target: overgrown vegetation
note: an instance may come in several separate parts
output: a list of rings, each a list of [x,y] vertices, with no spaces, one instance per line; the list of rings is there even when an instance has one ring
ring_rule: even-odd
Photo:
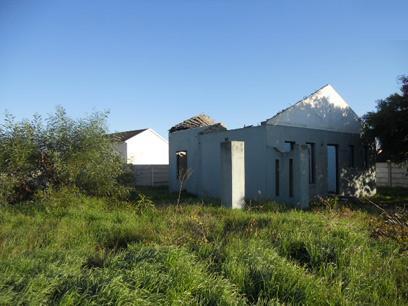
[[[168,304],[186,305],[305,304],[353,304],[402,305],[408,303],[408,276],[407,272],[408,258],[403,241],[373,235],[372,219],[381,222],[381,217],[337,203],[337,207],[304,211],[289,210],[274,203],[255,204],[248,210],[228,210],[184,195],[181,206],[167,204],[177,202],[177,195],[168,194],[164,189],[144,190],[135,194],[135,201],[121,202],[87,196],[63,188],[46,197],[28,202],[2,206],[0,210],[0,304],[123,304],[153,305]]]
[[[0,198],[5,202],[15,202],[31,199],[38,193],[46,193],[50,190],[65,187],[75,188],[86,194],[102,196],[120,196],[126,193],[126,189],[119,184],[117,179],[123,174],[124,167],[118,156],[112,148],[112,144],[106,135],[106,113],[95,113],[86,118],[77,120],[69,118],[63,108],[57,108],[56,113],[44,119],[37,115],[31,120],[16,121],[13,116],[7,114],[4,121],[0,126]]]
[[[407,162],[408,158],[408,86],[408,76],[400,76],[401,86],[401,93],[395,93],[384,99],[377,101],[376,111],[368,112],[363,118],[364,127],[363,132],[364,139],[370,144],[374,144],[376,138],[380,147],[378,151],[379,158],[385,161],[385,160],[389,159],[395,162]]]
[[[105,115],[98,113],[81,120],[70,119],[62,108],[44,120],[37,116],[31,121],[17,122],[9,115],[0,128],[0,305],[23,304],[124,304],[151,305],[172,304],[179,305],[314,304],[360,304],[397,305],[408,304],[408,253],[408,220],[406,212],[407,193],[385,190],[374,199],[349,202],[336,198],[320,200],[311,211],[297,211],[273,202],[250,203],[245,210],[222,209],[217,201],[198,199],[184,193],[170,194],[164,189],[129,190],[125,183],[131,179],[106,136]]]

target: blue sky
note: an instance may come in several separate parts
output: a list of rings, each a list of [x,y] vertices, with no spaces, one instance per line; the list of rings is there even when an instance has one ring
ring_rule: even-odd
[[[385,97],[399,89],[397,76],[408,73],[408,36],[407,23],[408,1],[218,1],[214,0],[198,1],[81,1],[28,1],[0,0],[0,113],[10,112],[20,119],[30,117],[35,113],[45,115],[54,111],[56,105],[63,105],[71,116],[80,117],[95,111],[110,110],[109,127],[114,131],[152,127],[166,138],[169,127],[197,113],[205,113],[233,128],[260,122],[326,84],[331,83],[359,115],[374,109],[376,100]]]

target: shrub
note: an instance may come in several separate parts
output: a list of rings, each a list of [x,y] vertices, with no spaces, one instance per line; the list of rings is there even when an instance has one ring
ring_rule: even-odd
[[[123,165],[117,153],[113,150],[112,143],[106,135],[106,113],[95,113],[83,119],[76,120],[69,118],[63,108],[57,108],[56,112],[44,120],[40,116],[36,116],[31,120],[24,120],[18,123],[12,115],[6,115],[5,120],[0,126],[0,201],[16,202],[32,198],[35,193],[49,188],[72,187],[78,188],[81,192],[91,195],[100,195],[119,196],[125,194],[126,190],[119,185],[117,179],[123,172]]]
[[[135,204],[136,210],[138,214],[143,214],[147,212],[150,212],[155,210],[155,206],[153,201],[147,196],[142,193],[139,193],[138,195],[138,199],[136,200],[134,204]]]

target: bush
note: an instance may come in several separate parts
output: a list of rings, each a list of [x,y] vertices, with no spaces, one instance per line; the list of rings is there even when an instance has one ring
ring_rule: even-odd
[[[57,108],[56,112],[44,120],[40,116],[36,116],[31,120],[24,120],[18,123],[12,115],[6,115],[5,120],[0,126],[0,202],[16,202],[30,199],[38,191],[46,190],[51,187],[57,189],[61,187],[75,187],[85,194],[103,196],[119,196],[125,194],[126,190],[118,184],[117,178],[123,174],[124,167],[110,140],[106,135],[106,113],[95,113],[83,119],[76,120],[69,118],[63,108]]]
[[[136,210],[138,214],[142,214],[153,211],[155,210],[155,206],[153,201],[147,196],[142,193],[139,193],[138,198],[135,202],[134,205],[135,203]]]

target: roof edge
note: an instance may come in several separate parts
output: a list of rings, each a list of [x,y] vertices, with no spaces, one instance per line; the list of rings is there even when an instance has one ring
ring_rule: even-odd
[[[332,90],[335,90],[333,86],[329,83],[328,83],[316,90],[310,94],[304,97],[293,104],[282,110],[278,112],[274,115],[272,117],[268,118],[261,122],[261,124],[267,124],[267,122],[273,119],[282,113],[286,111],[300,103],[306,100],[316,94],[320,91],[327,87],[330,87],[334,89]]]

